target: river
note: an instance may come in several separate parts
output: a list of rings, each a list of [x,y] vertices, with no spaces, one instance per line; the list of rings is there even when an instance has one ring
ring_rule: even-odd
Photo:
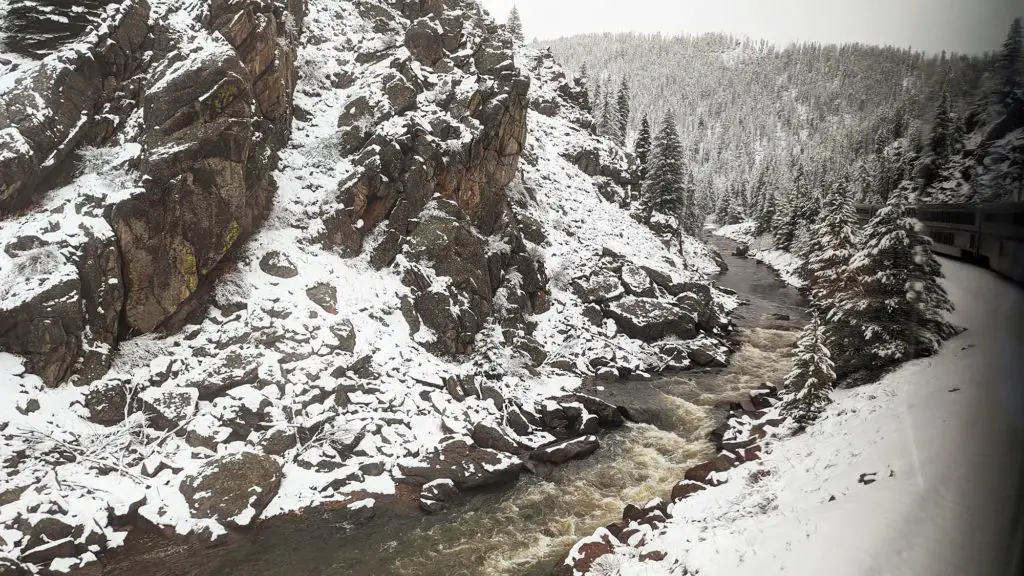
[[[618,519],[625,504],[642,504],[655,497],[665,497],[688,468],[710,455],[709,431],[715,426],[713,405],[733,398],[766,381],[780,383],[791,365],[790,355],[796,332],[807,320],[803,298],[796,290],[783,284],[766,265],[732,255],[735,242],[714,236],[708,240],[721,252],[730,269],[716,279],[719,285],[734,290],[746,303],[732,315],[738,329],[733,340],[738,347],[727,368],[689,371],[647,383],[606,383],[592,393],[608,397],[627,395],[630,401],[651,405],[652,424],[634,424],[602,434],[602,448],[589,459],[568,463],[546,480],[527,475],[512,489],[474,495],[466,504],[447,514],[425,517],[408,514],[408,510],[381,508],[374,520],[353,525],[340,511],[326,510],[269,520],[252,534],[211,550],[176,546],[154,536],[132,537],[126,548],[107,557],[106,565],[84,571],[107,575],[198,576],[316,576],[444,576],[546,575],[576,540]]]

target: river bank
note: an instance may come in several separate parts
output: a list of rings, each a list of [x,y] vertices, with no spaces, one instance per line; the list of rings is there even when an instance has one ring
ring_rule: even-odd
[[[898,575],[1017,574],[1020,568],[1022,491],[1024,467],[1019,448],[1024,436],[1024,399],[1019,386],[1024,319],[1024,291],[989,271],[952,260],[943,260],[944,284],[957,307],[950,319],[968,330],[945,343],[937,356],[911,361],[872,385],[834,392],[834,401],[820,421],[803,434],[775,442],[759,462],[731,471],[739,481],[698,493],[671,507],[669,520],[647,534],[639,547],[618,547],[601,562],[619,576],[664,576],[686,572],[712,576],[834,574],[844,576],[881,573]],[[753,475],[764,479],[752,484],[741,479]]]

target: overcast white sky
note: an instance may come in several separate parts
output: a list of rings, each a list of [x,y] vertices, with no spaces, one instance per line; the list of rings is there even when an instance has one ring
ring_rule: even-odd
[[[679,33],[725,32],[784,44],[794,41],[853,42],[888,44],[934,52],[944,50],[971,53],[995,50],[1000,46],[1014,15],[1024,15],[1024,0],[480,0],[499,22],[504,21],[514,3],[521,12],[527,39],[547,39],[584,32],[617,32],[621,31]]]

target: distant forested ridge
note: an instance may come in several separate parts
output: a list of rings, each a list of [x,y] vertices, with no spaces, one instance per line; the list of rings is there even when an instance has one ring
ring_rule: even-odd
[[[632,146],[645,115],[654,122],[674,110],[689,170],[693,173],[702,211],[732,219],[755,218],[767,202],[799,202],[832,189],[837,179],[848,178],[856,201],[882,203],[907,179],[915,180],[919,200],[973,202],[1019,199],[1024,138],[1024,119],[1020,57],[1020,21],[1015,22],[1003,47],[993,46],[993,53],[974,56],[947,53],[928,55],[908,49],[851,44],[837,45],[802,44],[781,48],[762,42],[716,34],[671,37],[635,34],[588,34],[546,42],[566,67],[586,77],[598,124],[615,140],[622,114],[616,100],[624,80],[629,94],[625,141]],[[798,192],[807,198],[789,198]]]

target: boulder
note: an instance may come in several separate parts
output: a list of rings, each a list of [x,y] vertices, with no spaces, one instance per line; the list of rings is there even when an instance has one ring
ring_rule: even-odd
[[[687,354],[690,361],[697,366],[708,367],[724,367],[727,365],[724,357],[717,352],[712,346],[698,346],[689,350]]]
[[[720,483],[710,478],[711,474],[725,472],[731,469],[736,463],[735,459],[725,454],[720,454],[714,458],[701,464],[690,468],[683,477],[687,480],[712,486],[716,486]]]
[[[284,279],[295,278],[298,274],[298,270],[287,256],[277,251],[269,251],[261,257],[259,264],[260,269],[265,273],[272,276]]]
[[[195,388],[169,387],[170,388],[154,387],[143,390],[138,396],[146,413],[156,427],[166,430],[173,430],[185,425],[190,418],[195,414],[199,397],[199,391]]]
[[[584,437],[567,440],[546,445],[530,452],[528,460],[557,465],[576,459],[586,458],[592,454],[600,447],[600,443],[596,436],[584,436]]]
[[[337,339],[339,343],[339,350],[350,353],[354,352],[357,340],[356,331],[351,321],[347,319],[343,319],[333,324],[329,328],[331,332]],[[350,366],[348,370],[357,371]]]
[[[406,31],[404,43],[410,54],[417,60],[431,67],[444,57],[445,53],[444,46],[444,31],[436,20],[429,18],[418,18]]]
[[[440,479],[425,484],[421,489],[419,502],[420,508],[429,513],[436,513],[444,511],[450,503],[456,502],[462,498],[461,494],[452,481],[448,479]]]
[[[29,530],[27,539],[24,546],[25,549],[34,549],[72,536],[74,530],[73,526],[56,517],[46,516],[36,521]]]
[[[126,387],[127,383],[116,380],[102,380],[91,385],[85,397],[85,404],[90,413],[89,420],[96,423],[107,425],[116,424],[123,421],[126,415],[127,393]]]
[[[621,282],[617,277],[609,273],[599,273],[587,278],[573,281],[571,285],[574,293],[585,303],[598,303],[607,301],[622,295],[624,292]]]
[[[623,264],[620,276],[624,287],[627,293],[634,296],[651,297],[655,296],[655,290],[649,276],[642,270],[631,263],[627,263]]]
[[[628,296],[609,304],[605,310],[605,315],[613,320],[622,332],[633,338],[651,342],[670,336],[676,336],[682,339],[693,339],[697,334],[697,319],[679,307],[656,299]]]
[[[330,314],[337,314],[337,288],[332,284],[321,282],[309,287],[306,291],[307,297],[325,311]]]
[[[179,486],[193,514],[200,518],[210,518],[226,524],[238,527],[248,526],[257,518],[276,495],[282,479],[281,465],[272,457],[247,451],[220,456],[203,463],[197,471],[185,477]]]
[[[425,483],[449,478],[458,489],[463,490],[513,482],[518,478],[522,467],[522,462],[517,458],[492,450],[481,448],[462,439],[456,439],[447,441],[423,455],[415,461],[399,462],[399,470],[410,480]]]
[[[575,394],[559,398],[558,402],[570,402],[577,403],[583,406],[587,412],[596,416],[601,426],[608,427],[617,427],[623,425],[625,422],[623,415],[617,407],[601,399],[583,394]]]
[[[20,560],[28,564],[45,565],[58,558],[76,557],[76,547],[74,541],[69,537],[67,537],[32,548],[24,550],[21,555]]]
[[[474,426],[471,436],[475,444],[483,448],[489,449],[512,454],[519,454],[521,451],[517,443],[498,427],[483,423],[479,423]]]
[[[690,480],[682,480],[673,487],[671,494],[671,500],[675,502],[689,497],[696,493],[706,489],[705,484]]]

